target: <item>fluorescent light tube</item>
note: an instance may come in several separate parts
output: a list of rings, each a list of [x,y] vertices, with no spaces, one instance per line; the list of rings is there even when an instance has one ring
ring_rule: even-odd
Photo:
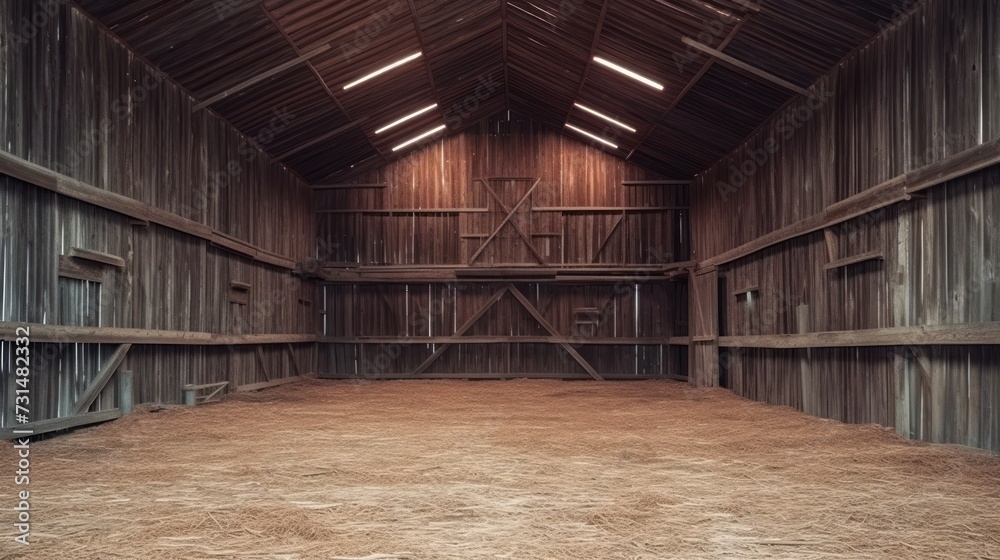
[[[574,103],[574,106],[582,110],[592,114],[626,130],[635,133],[636,129],[607,115],[585,106],[578,103]]]
[[[407,121],[425,113],[437,107],[437,103],[425,107],[407,115],[380,128],[374,132],[376,135],[381,133]]]
[[[614,149],[618,149],[617,145],[598,136],[579,128],[574,126],[567,123],[565,126],[579,133],[591,138],[608,146]]]
[[[382,74],[422,56],[422,52],[417,52],[368,74],[344,86],[343,89],[346,90]]]
[[[664,86],[652,80],[641,75],[616,64],[600,57],[597,56],[593,57],[593,61],[642,83],[657,90],[663,90]]]
[[[425,138],[434,134],[446,128],[446,125],[442,124],[442,125],[421,134],[394,147],[392,151],[397,151],[406,147]]]

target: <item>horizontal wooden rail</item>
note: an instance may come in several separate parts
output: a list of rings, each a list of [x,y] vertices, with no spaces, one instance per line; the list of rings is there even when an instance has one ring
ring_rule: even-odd
[[[366,215],[397,214],[404,215],[427,214],[460,214],[483,213],[489,213],[489,208],[394,208],[388,209],[369,208],[367,209],[324,209],[315,211],[318,214],[351,214]]]
[[[792,349],[842,347],[926,346],[943,345],[1000,345],[1000,322],[967,324],[887,328],[850,331],[839,331],[796,334],[744,336],[725,336],[719,338],[719,346],[731,348],[757,348]]]
[[[575,380],[594,380],[588,373],[545,373],[527,372],[505,373],[475,373],[421,373],[416,375],[391,373],[350,374],[340,373],[321,373],[317,377],[329,379],[366,379],[393,380],[422,379],[481,379],[485,380],[508,379],[552,379]],[[674,375],[666,374],[659,376],[650,375],[600,374],[604,381],[612,381],[635,380],[635,381],[668,379],[673,380],[687,380],[685,378]]]
[[[289,270],[294,269],[295,260],[263,249],[225,234],[206,225],[116,193],[90,185],[28,161],[0,149],[0,173],[8,175],[59,194],[128,216],[139,221],[153,223],[206,240],[215,245],[258,261]]]
[[[944,159],[938,162],[904,174],[829,206],[818,214],[771,232],[740,246],[700,262],[699,267],[718,266],[750,255],[777,244],[839,224],[879,209],[910,199],[912,194],[1000,163],[1000,138]]]
[[[0,440],[9,440],[30,437],[46,433],[108,421],[119,418],[123,415],[118,408],[102,411],[86,413],[73,416],[35,421],[4,428],[0,428]],[[31,431],[30,435],[16,432]]]
[[[26,327],[30,329],[30,341],[42,343],[97,343],[118,344],[215,346],[234,345],[248,345],[313,343],[317,340],[316,334],[234,334],[117,328],[66,326],[0,322],[0,340],[12,341],[20,335],[16,332],[19,327]]]
[[[684,210],[689,210],[690,206],[670,206],[628,207],[602,207],[580,206],[570,206],[566,207],[533,207],[531,210],[535,212],[556,213],[571,213],[575,214],[594,213],[610,213],[627,212],[632,213],[655,212],[662,212]]]
[[[502,267],[455,265],[412,265],[358,266],[353,263],[336,263],[305,261],[297,267],[296,272],[301,275],[316,278],[329,283],[387,283],[498,282],[517,281],[539,283],[604,284],[666,282],[686,274],[685,270],[694,267],[696,263],[692,261],[654,265],[624,266],[620,265],[581,265],[559,264],[547,265],[513,264]]]
[[[540,336],[448,336],[426,337],[360,336],[362,337],[319,337],[316,341],[321,343],[342,344],[412,345],[429,344],[565,344],[576,345],[629,346],[688,345],[688,337],[657,337],[635,338],[611,337],[562,337]]]

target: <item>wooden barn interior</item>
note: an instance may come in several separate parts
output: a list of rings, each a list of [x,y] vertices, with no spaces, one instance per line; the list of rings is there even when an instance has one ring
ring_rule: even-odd
[[[1,558],[336,558],[357,560],[475,558],[999,558],[1000,543],[1000,2],[980,0],[0,0],[0,435],[15,442],[0,451]],[[15,475],[31,440],[30,523]]]

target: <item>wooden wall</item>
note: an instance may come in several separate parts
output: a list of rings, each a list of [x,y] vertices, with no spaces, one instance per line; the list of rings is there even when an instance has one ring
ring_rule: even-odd
[[[193,110],[194,100],[78,11],[62,2],[5,2],[0,7],[0,146],[5,164],[40,166],[36,184],[0,173],[0,213],[3,217],[0,256],[3,272],[1,322],[160,330],[173,337],[182,331],[236,334],[315,334],[314,286],[293,276],[291,264],[312,254],[315,237],[311,192],[291,172],[279,166],[212,112]],[[291,354],[311,370],[312,344],[264,346],[259,354],[255,345],[205,346],[173,344],[133,346],[122,367],[136,372],[136,402],[180,402],[182,384],[229,380],[231,387],[264,380],[265,366],[271,377],[282,377],[292,370]],[[53,344],[37,344],[34,377],[40,405],[33,410],[33,420],[63,416],[116,345],[75,343],[71,335]],[[77,259],[69,259],[99,275],[90,281],[64,277],[59,268],[75,247],[121,257],[124,267],[93,266]],[[0,342],[0,363],[9,382],[13,348],[8,341]],[[232,281],[250,285],[245,304],[230,303]],[[112,386],[98,403],[98,409],[115,406]],[[11,406],[3,406],[3,425],[9,425]],[[131,217],[108,208],[137,208]],[[3,403],[13,402],[8,382]],[[145,214],[157,216],[148,220],[134,219]]]
[[[357,178],[357,184],[384,184],[386,188],[334,189],[319,192],[319,260],[345,267],[434,269],[525,267],[555,271],[593,269],[593,277],[612,267],[661,267],[689,260],[688,187],[684,185],[624,185],[630,181],[655,181],[663,178],[525,118],[504,112],[454,136],[427,145],[377,171]],[[426,283],[409,281],[403,272],[396,283],[326,286],[324,335],[333,338],[322,352],[321,370],[327,375],[380,377],[411,374],[508,282],[499,277]],[[561,336],[577,339],[573,346],[603,375],[620,377],[686,375],[685,348],[670,348],[669,338],[686,335],[686,302],[683,284],[645,271],[646,277],[621,279],[610,276],[575,282],[516,282],[516,288]],[[478,343],[456,345],[434,363],[424,376],[508,377],[534,374],[555,377],[587,376],[557,343],[539,340],[529,344],[508,337],[551,337],[535,318],[509,293],[464,334],[478,339]],[[537,186],[513,219],[536,249],[536,256],[510,223],[480,253],[480,249],[507,215],[479,179],[487,179],[507,208],[512,208],[537,181]],[[583,324],[588,308],[601,316],[592,324]]]
[[[1000,261],[1000,168],[995,166],[966,174],[853,219],[757,249],[751,246],[765,236],[793,228],[843,201],[889,181],[903,182],[928,166],[958,160],[968,150],[1000,139],[1000,6],[989,0],[930,0],[815,85],[818,99],[794,101],[731,155],[698,177],[692,200],[694,259],[719,265],[719,307],[721,336],[778,335],[918,326],[976,324],[1000,321],[1000,288],[996,281],[996,263]],[[940,442],[961,443],[1000,451],[1000,346],[943,346],[901,342],[890,347],[789,349],[739,348],[721,351],[721,380],[737,393],[773,403],[794,406],[814,414],[855,422],[875,422],[895,427],[903,435]],[[838,260],[865,255],[869,260],[837,267]]]

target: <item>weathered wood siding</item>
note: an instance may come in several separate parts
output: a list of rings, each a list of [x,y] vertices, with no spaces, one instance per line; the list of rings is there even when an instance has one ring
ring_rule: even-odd
[[[513,265],[554,269],[585,265],[649,265],[689,260],[688,185],[623,185],[628,181],[652,181],[664,178],[522,117],[504,112],[461,133],[429,144],[395,162],[355,179],[360,184],[384,184],[386,188],[336,189],[318,192],[318,259],[350,265],[402,265],[503,267]],[[322,351],[320,369],[329,376],[360,375],[374,377],[411,374],[441,343],[420,344],[419,337],[451,337],[504,283],[453,281],[436,284],[407,283],[357,286],[328,285],[325,293],[326,335],[340,339]],[[660,279],[549,284],[520,282],[518,288],[562,337],[614,339],[609,345],[582,344],[575,347],[603,376],[640,376],[686,375],[686,347],[669,347],[667,338],[686,335],[686,293],[682,283],[668,281]],[[493,342],[459,345],[448,350],[425,375],[515,376],[535,374],[555,377],[587,375],[556,343]],[[464,335],[481,337],[550,336],[509,294]],[[538,187],[513,218],[538,251],[541,262],[509,223],[475,260],[471,260],[506,216],[479,179],[487,179],[508,208],[513,208],[537,179]],[[350,341],[362,337],[410,337],[412,342],[385,344]],[[582,309],[601,309],[597,325],[578,324]],[[411,213],[415,209],[445,209],[439,213]],[[620,343],[629,339],[649,339],[629,345]],[[455,210],[483,209],[475,213]]]
[[[818,213],[837,202],[889,180],[1000,137],[1000,6],[989,0],[930,0],[815,85],[820,100],[793,102],[726,159],[699,176],[692,197],[694,258],[703,261]],[[800,333],[1000,321],[1000,288],[995,279],[1000,255],[1000,168],[992,167],[934,187],[907,201],[888,206],[834,227],[780,243],[720,265],[720,309],[722,336]],[[906,347],[796,350],[736,349],[721,354],[723,381],[739,394],[851,422],[876,422],[893,427],[910,437],[980,446],[1000,452],[1000,347]],[[872,252],[883,257],[826,271],[827,262]],[[734,293],[756,287],[750,298]]]
[[[313,254],[315,234],[311,194],[292,173],[273,162],[211,111],[193,112],[194,100],[74,8],[62,2],[0,3],[0,150],[87,184],[158,208],[294,262]],[[0,174],[0,264],[3,268],[0,321],[10,322],[242,334],[316,333],[315,287],[293,276],[291,270],[230,252],[182,229],[137,223],[127,216]],[[133,346],[122,367],[135,371],[136,402],[180,402],[182,384],[229,380],[230,387],[264,380],[255,346],[206,347],[174,346]],[[33,393],[41,404],[31,410],[34,420],[71,414],[71,406],[115,346],[66,342],[34,345]],[[125,268],[100,267],[97,283],[60,277],[60,259],[76,247],[122,257]],[[264,362],[271,378],[294,374],[287,345],[264,346]],[[11,402],[12,344],[1,342],[0,359],[5,382],[3,403]],[[230,303],[230,284],[235,281],[251,285],[247,304]],[[312,369],[313,345],[298,344],[292,348],[303,368]],[[116,393],[112,382],[95,409],[113,407]],[[6,426],[13,407],[4,405],[1,418]]]

